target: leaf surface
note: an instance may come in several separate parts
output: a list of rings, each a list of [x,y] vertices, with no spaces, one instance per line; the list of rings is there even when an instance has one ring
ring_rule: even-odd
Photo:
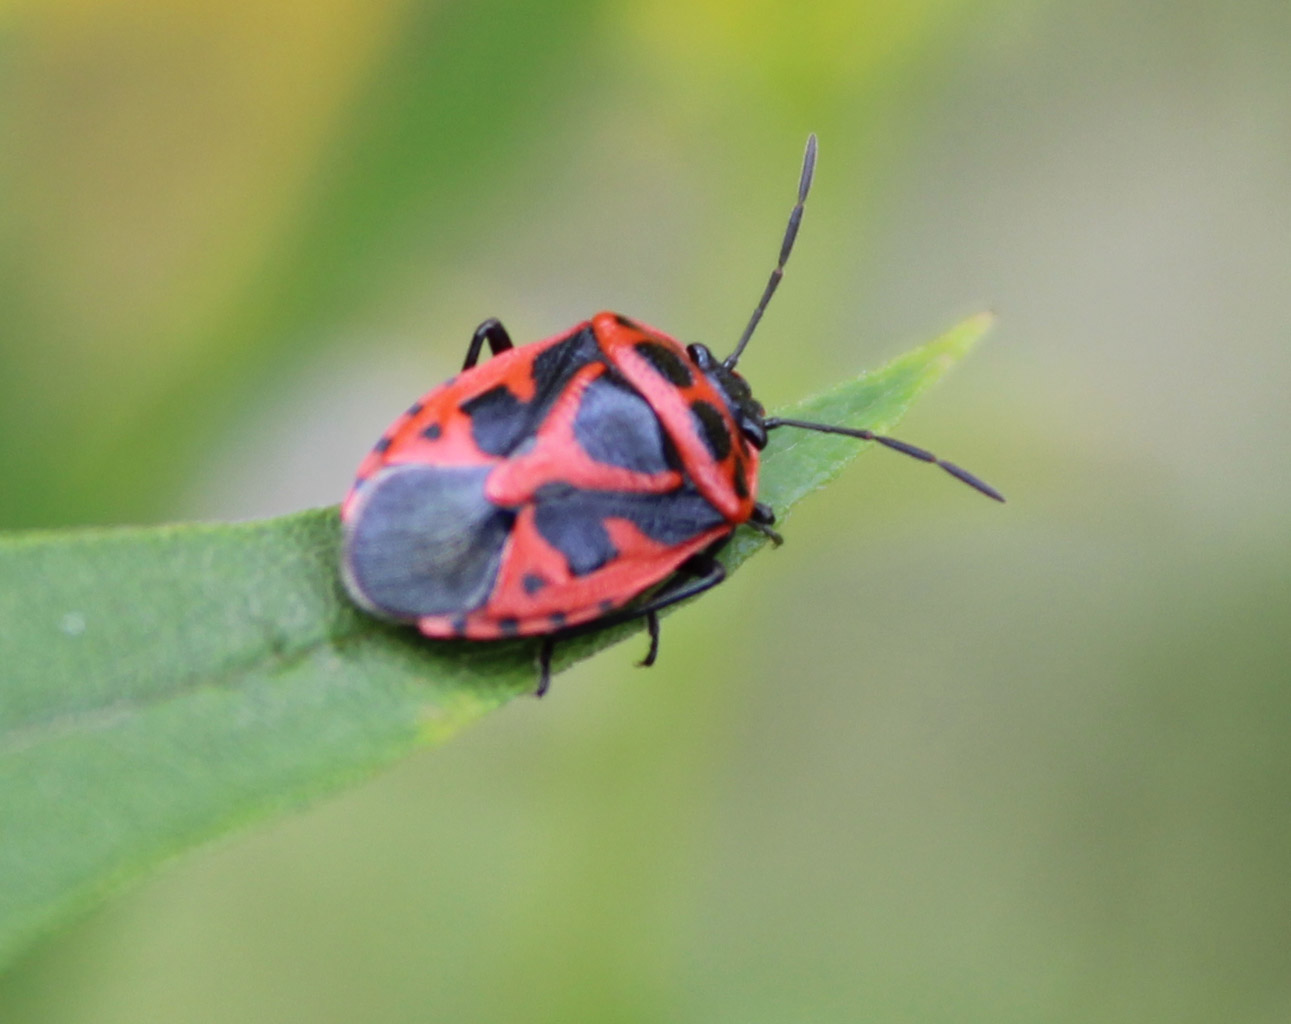
[[[294,808],[387,765],[419,746],[436,743],[535,685],[535,641],[488,643],[426,641],[411,629],[382,624],[352,607],[337,580],[340,527],[335,507],[260,522],[15,534],[0,538],[0,961],[7,962],[29,942],[168,857],[199,842]],[[781,413],[882,431],[892,428],[913,399],[964,355],[990,323],[979,316],[902,358]],[[786,429],[775,432],[764,456],[760,495],[782,517],[791,505],[833,477],[865,446],[850,439]],[[557,645],[556,671],[642,629],[631,624]],[[721,557],[733,569],[766,541],[742,528]]]

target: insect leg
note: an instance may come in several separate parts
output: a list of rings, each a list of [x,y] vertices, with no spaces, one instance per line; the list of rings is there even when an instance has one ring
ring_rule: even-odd
[[[484,345],[487,340],[491,354],[495,356],[512,348],[513,344],[507,331],[498,319],[490,318],[481,323],[473,334],[463,366],[464,371],[473,368],[478,362]]]
[[[581,627],[575,627],[574,633],[594,632],[645,617],[650,638],[650,645],[647,655],[639,665],[646,667],[653,665],[658,653],[659,637],[658,612],[670,606],[695,596],[721,583],[726,577],[725,567],[708,552],[694,556],[681,566],[670,580],[644,603],[618,611]]]
[[[550,685],[550,668],[555,642],[553,637],[549,636],[544,638],[538,652],[539,683],[534,695],[540,698],[546,693]]]
[[[586,631],[599,630],[652,615],[672,605],[688,599],[716,586],[726,578],[725,567],[709,553],[702,553],[689,559],[659,591],[642,604],[613,613],[588,624]]]
[[[783,542],[783,538],[777,531],[772,528],[776,520],[774,513],[770,506],[759,501],[754,506],[752,514],[747,522],[748,526],[770,539],[775,547],[779,547]]]
[[[650,640],[650,646],[644,659],[638,663],[638,667],[651,667],[657,658],[660,634],[658,617],[656,612],[651,611],[646,614],[647,628]]]
[[[534,695],[541,696],[548,691],[550,683],[550,664],[555,641],[593,633],[642,618],[646,619],[651,641],[647,656],[640,664],[644,666],[652,665],[658,653],[659,633],[657,613],[663,609],[697,595],[721,583],[726,578],[726,569],[709,551],[694,556],[681,566],[669,581],[648,600],[638,606],[623,609],[589,623],[567,629],[558,634],[544,637],[538,651],[539,683]]]

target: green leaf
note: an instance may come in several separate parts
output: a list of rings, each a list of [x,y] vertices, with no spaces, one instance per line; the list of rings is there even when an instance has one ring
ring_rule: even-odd
[[[409,629],[384,625],[354,609],[337,584],[339,520],[331,507],[262,522],[20,534],[0,538],[0,643],[4,665],[0,696],[0,963],[9,960],[27,943],[175,852],[238,827],[296,807],[376,770],[419,746],[435,743],[535,685],[534,642],[430,642]],[[880,430],[890,429],[916,395],[942,375],[982,335],[990,320],[979,316],[885,367],[784,412]],[[839,472],[864,445],[844,438],[783,429],[766,449],[760,495],[780,513]],[[642,628],[633,623],[557,646],[556,670]],[[733,569],[765,541],[752,530],[740,530],[722,558]]]

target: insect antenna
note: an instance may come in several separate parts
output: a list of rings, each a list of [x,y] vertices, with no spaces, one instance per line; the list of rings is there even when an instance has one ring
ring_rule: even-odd
[[[1006,499],[998,491],[974,475],[955,464],[941,459],[930,452],[894,438],[876,434],[870,431],[780,417],[771,417],[764,420],[763,425],[768,430],[787,426],[824,433],[843,435],[867,441],[872,441],[918,460],[939,466],[952,476],[990,498],[1003,503]]]
[[[808,136],[799,185],[797,202],[791,212],[781,247],[777,264],[771,275],[760,300],[749,322],[731,354],[722,363],[727,370],[734,368],[764,313],[783,276],[785,267],[797,236],[803,213],[805,201],[812,183],[817,152],[817,136],[813,133]]]

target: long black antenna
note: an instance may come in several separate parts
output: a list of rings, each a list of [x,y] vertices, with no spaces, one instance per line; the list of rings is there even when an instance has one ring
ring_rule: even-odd
[[[817,136],[813,133],[808,136],[799,185],[797,202],[791,213],[781,247],[777,264],[770,277],[763,294],[735,348],[722,364],[727,370],[734,368],[758,324],[783,275],[785,266],[794,245],[801,221],[806,198],[812,183],[817,152]]]
[[[957,479],[967,484],[986,496],[1002,503],[1006,500],[998,491],[974,475],[955,464],[941,459],[930,452],[900,440],[865,430],[778,417],[772,417],[763,420],[763,426],[768,430],[786,426],[824,433],[843,435],[867,441],[872,441],[924,462],[937,465]]]

